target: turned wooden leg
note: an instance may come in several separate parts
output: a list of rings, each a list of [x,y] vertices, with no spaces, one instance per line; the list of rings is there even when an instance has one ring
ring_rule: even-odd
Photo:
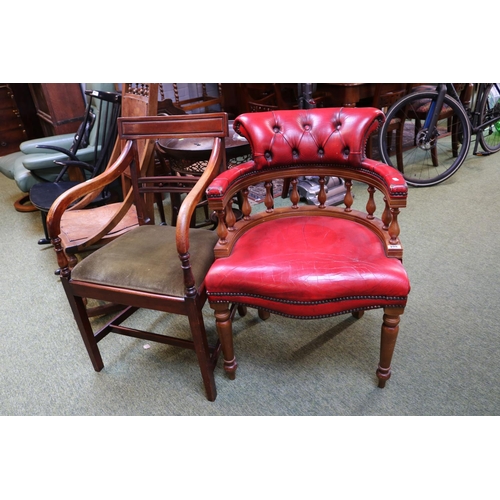
[[[378,387],[384,389],[386,381],[391,377],[391,362],[399,330],[400,315],[404,313],[404,308],[384,308],[383,323],[381,333],[380,362],[376,373],[379,380]]]
[[[259,318],[263,320],[267,320],[270,316],[270,312],[269,311],[261,310],[263,309],[258,309],[258,314]]]
[[[240,316],[240,317],[244,317],[247,313],[247,307],[243,305],[238,305],[237,308],[238,312]]]
[[[91,324],[88,317],[85,304],[83,298],[74,295],[67,278],[62,277],[61,280],[76,322],[95,371],[100,372],[104,366],[104,365]]]
[[[214,365],[212,361],[204,324],[202,312],[194,304],[190,304],[189,306],[191,310],[188,316],[194,344],[194,348],[198,361],[208,401],[215,401],[217,394],[214,375]]]
[[[231,313],[229,303],[215,303],[210,305],[214,311],[215,315],[217,332],[220,340],[224,359],[224,369],[231,380],[234,380],[237,367],[238,366],[235,359],[234,352],[232,329]]]

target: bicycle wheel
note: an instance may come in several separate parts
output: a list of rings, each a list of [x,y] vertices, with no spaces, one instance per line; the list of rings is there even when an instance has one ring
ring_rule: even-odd
[[[379,134],[379,143],[381,155],[384,162],[398,169],[403,175],[409,185],[417,187],[435,185],[447,179],[455,173],[461,165],[469,151],[471,135],[470,123],[467,114],[459,103],[449,95],[445,96],[443,105],[435,131],[428,132],[424,126],[426,117],[432,102],[436,100],[438,94],[434,91],[425,91],[407,95],[394,104],[388,111],[385,122]],[[394,142],[392,132],[396,127],[396,139]]]
[[[498,117],[498,121],[488,127],[478,134],[481,146],[486,152],[494,153],[500,150],[500,89],[499,84],[489,84],[486,88],[483,96],[480,108],[480,122],[483,123],[493,118]]]

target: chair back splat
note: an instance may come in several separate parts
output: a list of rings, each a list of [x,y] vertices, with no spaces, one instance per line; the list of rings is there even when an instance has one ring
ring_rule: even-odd
[[[61,280],[88,353],[96,371],[100,371],[104,365],[97,345],[110,332],[195,350],[207,398],[212,401],[217,397],[213,372],[221,349],[218,341],[209,343],[203,320],[202,309],[206,301],[204,278],[214,259],[214,246],[218,239],[216,233],[207,229],[189,228],[192,216],[208,185],[225,166],[224,139],[228,134],[228,119],[225,113],[172,116],[128,117],[118,118],[118,135],[124,145],[117,160],[98,177],[76,186],[57,199],[50,209],[47,219],[48,231],[58,259]],[[121,177],[126,171],[128,173],[139,225],[95,251],[72,267],[61,245],[60,232],[61,215],[77,200],[99,187]],[[151,175],[151,170],[140,171],[140,143],[162,139],[179,139],[185,137],[212,137],[213,149],[207,166],[203,174],[189,183],[177,176]],[[188,318],[191,335],[189,339],[123,326],[122,322],[141,308],[182,315]],[[150,215],[148,195],[155,193],[187,193],[178,214],[177,226],[155,225]],[[95,331],[85,303],[91,299],[122,306],[120,312]]]
[[[410,288],[408,277],[402,265],[402,249],[398,216],[400,209],[406,206],[407,187],[403,177],[397,170],[366,157],[366,146],[370,135],[378,130],[384,119],[383,111],[373,108],[318,108],[305,110],[280,110],[240,115],[234,122],[234,129],[249,141],[254,159],[221,173],[206,190],[210,209],[216,211],[218,219],[216,259],[205,280],[209,302],[214,311],[224,356],[224,367],[230,378],[234,378],[236,369],[232,331],[233,312],[236,307],[244,313],[246,306],[257,308],[262,319],[272,313],[302,319],[322,318],[351,312],[358,319],[366,309],[384,308],[380,360],[377,374],[381,388],[392,374],[390,366],[400,319],[405,307]],[[326,176],[340,177],[345,182],[346,190],[343,206],[327,206],[325,183]],[[297,179],[302,176],[318,176],[320,187],[316,204],[306,204],[301,200],[297,187]],[[291,178],[291,194],[284,206],[276,207],[272,192],[273,178]],[[262,209],[251,205],[248,198],[249,186],[264,183],[267,193]],[[243,217],[237,220],[231,208],[231,201],[236,192],[241,192]],[[363,183],[367,189],[366,205],[357,194],[354,204],[353,183]]]

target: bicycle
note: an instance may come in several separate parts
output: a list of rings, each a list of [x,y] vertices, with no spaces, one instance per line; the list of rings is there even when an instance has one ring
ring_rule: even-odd
[[[418,187],[436,185],[451,177],[462,165],[469,151],[472,135],[477,136],[473,155],[486,155],[500,151],[500,84],[495,83],[465,84],[460,97],[454,84],[437,84],[435,88],[414,91],[407,94],[391,106],[386,115],[386,120],[379,133],[379,144],[382,161],[400,170],[408,185]],[[394,128],[395,123],[400,125],[396,129],[396,141],[393,145],[392,134],[388,132],[389,124]],[[479,144],[484,151],[478,151]]]

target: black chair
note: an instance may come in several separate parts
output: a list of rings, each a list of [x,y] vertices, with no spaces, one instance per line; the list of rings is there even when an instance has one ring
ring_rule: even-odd
[[[121,97],[119,93],[94,90],[87,90],[88,102],[84,120],[77,131],[71,148],[67,150],[53,145],[38,145],[39,148],[49,149],[63,153],[68,156],[68,160],[58,161],[54,163],[62,167],[60,172],[54,182],[40,182],[32,187],[29,194],[31,202],[41,213],[45,237],[39,240],[38,244],[50,244],[50,239],[47,232],[46,217],[48,212],[53,203],[60,195],[76,185],[100,174],[106,167],[111,156],[117,135],[117,119],[120,115],[121,107]],[[76,152],[87,144],[94,144],[93,158],[88,161],[81,161]],[[110,197],[110,190],[105,190],[98,195],[92,203],[96,206],[104,204]]]

